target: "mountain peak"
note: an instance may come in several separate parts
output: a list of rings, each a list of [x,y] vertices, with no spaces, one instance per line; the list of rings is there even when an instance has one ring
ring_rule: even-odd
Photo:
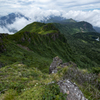
[[[22,32],[26,32],[27,31],[33,33],[37,33],[42,35],[46,34],[55,33],[59,33],[59,30],[51,23],[46,23],[48,24],[38,22],[34,22],[30,24],[29,24],[23,28],[23,29],[18,32],[18,33]]]
[[[42,21],[40,22],[49,23],[75,23],[76,21],[71,18],[69,19],[67,19],[61,16],[52,16],[50,17],[49,17]]]

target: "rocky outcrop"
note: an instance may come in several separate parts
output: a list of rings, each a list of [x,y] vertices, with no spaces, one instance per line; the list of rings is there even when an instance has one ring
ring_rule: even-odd
[[[58,68],[56,67],[60,66],[62,68],[66,66],[78,67],[77,66],[75,63],[71,62],[71,61],[67,63],[63,63],[61,59],[57,56],[58,57],[53,58],[53,62],[51,64],[49,69],[49,73],[56,73],[58,70]]]
[[[60,80],[58,83],[58,84],[60,88],[60,92],[65,93],[63,94],[67,93],[67,95],[66,100],[89,100],[87,99],[86,99],[81,91],[77,86],[76,84],[71,82],[70,80],[66,79],[64,80]]]
[[[58,57],[54,57],[56,58],[53,58],[53,62],[51,64],[49,69],[49,73],[56,73],[57,71],[57,67],[61,65],[62,64],[62,60]]]
[[[60,88],[60,92],[65,93],[63,94],[67,93],[67,95],[66,100],[89,100],[87,99],[86,99],[81,91],[75,83],[73,83],[68,79],[64,79],[66,78],[63,79],[58,81],[57,84],[58,84]],[[62,61],[59,57],[55,57],[54,59],[53,57],[53,62],[51,64],[49,69],[49,73],[57,73],[58,69],[59,71],[58,66],[62,68],[64,68],[66,66],[71,66],[71,68],[76,68],[77,70],[77,65],[76,64],[72,62],[64,63]]]
[[[20,45],[22,44],[18,44],[16,45],[28,51],[31,51],[28,47],[24,46]]]

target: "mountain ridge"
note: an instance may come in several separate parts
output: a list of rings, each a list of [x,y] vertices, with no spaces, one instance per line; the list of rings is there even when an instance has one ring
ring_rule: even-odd
[[[69,98],[71,94],[72,94],[76,93],[76,96],[79,97],[76,92],[74,91],[79,90],[74,88],[75,90],[71,93],[72,90],[73,84],[76,88],[76,84],[80,89],[80,93],[83,95],[84,92],[84,94],[86,98],[91,99],[95,98],[95,100],[98,100],[100,97],[99,92],[100,94],[100,85],[99,87],[100,79],[99,75],[100,71],[100,58],[100,41],[96,41],[97,35],[99,38],[99,33],[87,32],[82,32],[76,33],[76,31],[71,31],[71,27],[70,26],[70,31],[66,30],[66,26],[62,24],[46,23],[34,22],[28,25],[18,32],[12,35],[6,34],[0,34],[0,81],[1,79],[0,86],[0,96],[1,100],[26,100],[24,99],[30,100],[34,99],[35,100],[44,100],[48,99],[48,100],[52,99],[56,100],[60,99],[61,100],[66,100],[67,96]],[[54,64],[54,70],[56,70],[59,72],[49,75],[49,71],[53,68],[50,65],[52,61],[52,59],[55,59]],[[66,81],[66,84],[72,83],[71,85],[67,85],[68,86],[72,86],[68,89],[72,88],[70,92],[67,88],[63,88]],[[60,59],[56,60],[54,57],[58,58],[59,55]],[[62,63],[62,59],[64,62],[68,62],[66,63]],[[97,75],[95,75],[91,73],[95,73]],[[69,32],[73,32],[73,34],[71,33]],[[70,79],[71,81],[67,80]],[[77,68],[76,66],[77,63]],[[93,84],[95,83],[96,85]]]
[[[12,13],[7,16],[9,17],[5,16],[1,16],[0,18],[4,18],[1,20],[0,19],[0,24],[1,28],[5,28],[6,29],[10,32],[15,33],[18,31],[16,28],[11,29],[6,26],[9,25],[10,25],[14,23],[15,22],[15,18],[23,18],[28,21],[30,20],[32,23],[32,19],[27,17],[20,13]],[[61,16],[50,16],[46,18],[45,16],[42,21],[41,19],[39,22],[46,23],[58,23],[62,24],[60,23],[64,24],[68,24],[72,27],[74,26],[69,24],[75,24],[74,27],[76,25],[77,27],[77,24],[81,24],[79,22],[72,19],[73,18],[67,19]],[[79,26],[77,30],[80,30],[82,31],[82,27],[81,30],[80,28]],[[92,30],[90,31],[94,31],[96,30]],[[96,27],[95,29],[97,29]]]

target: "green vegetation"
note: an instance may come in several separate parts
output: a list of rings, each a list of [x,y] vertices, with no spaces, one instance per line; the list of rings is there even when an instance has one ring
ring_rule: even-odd
[[[85,68],[83,72],[88,71],[86,69],[92,69],[91,70],[91,72],[96,74],[97,75],[100,83],[100,68],[99,70],[100,64],[100,41],[96,41],[95,39],[100,36],[98,33],[92,32],[86,32],[93,30],[89,25],[86,29],[86,25],[88,24],[84,24],[84,22],[77,23],[72,21],[73,25],[69,23],[70,24],[57,24],[59,23],[54,24],[50,23],[48,24],[36,22],[33,23],[28,25],[24,28],[15,34],[13,35],[7,35],[1,34],[0,37],[0,68],[0,80],[0,100],[53,100],[51,99],[58,100],[64,100],[66,95],[67,94],[61,94],[58,86],[56,82],[60,80],[61,77],[67,72],[68,68],[66,68],[57,73],[58,74],[49,75],[49,68],[53,58],[56,56],[58,56],[65,62],[73,61],[77,64],[79,68]],[[87,90],[86,92],[84,89],[85,86],[89,86],[86,83],[81,85],[76,81],[77,85],[82,88],[81,89],[87,98],[88,98],[93,95],[93,94],[95,92],[91,93]],[[56,83],[50,83],[53,81]],[[93,88],[97,89],[96,87]]]
[[[57,32],[46,34],[46,35],[34,33],[26,32],[19,32],[13,35],[8,35],[2,38],[1,40],[3,41],[2,45],[4,45],[3,53],[0,54],[0,61],[3,65],[7,65],[12,64],[16,62],[20,62],[29,66],[34,65],[35,63],[35,67],[39,67],[37,68],[42,70],[41,71],[43,70],[48,73],[48,69],[51,62],[54,57],[58,55],[60,57],[65,61],[67,61],[74,60],[72,51],[71,50],[68,44],[66,39],[63,35],[59,33],[58,29],[57,29],[50,24],[44,25],[45,24],[40,24],[35,22],[35,23],[32,24],[35,24],[37,28],[38,27],[37,29],[41,28],[39,27],[41,26],[45,32],[48,32],[50,27],[50,29],[53,29]],[[40,32],[43,30],[39,31],[38,29],[38,32]],[[47,28],[47,29],[45,28],[46,26]],[[5,61],[6,59],[6,63]],[[7,51],[4,51],[5,50]]]
[[[43,34],[56,33],[54,32],[59,33],[58,29],[51,23],[45,24],[46,23],[35,22],[33,23],[32,23],[28,25],[24,28],[15,34],[17,34],[23,32],[27,32],[28,30],[28,32],[42,34],[43,36]]]
[[[0,91],[2,94],[0,96],[0,100],[53,100],[51,99],[58,100],[64,100],[65,96],[65,95],[60,93],[59,86],[55,83],[51,83],[50,82],[54,81],[56,82],[53,77],[54,76],[43,73],[39,70],[33,66],[30,67],[23,64],[18,63],[14,63],[14,64],[6,66],[0,69]],[[50,84],[48,84],[49,82]]]
[[[81,22],[69,22],[71,21],[65,23],[61,22],[63,23],[54,23],[55,27],[58,28],[61,33],[66,35],[67,34],[71,35],[74,34],[78,33],[79,32],[84,32],[82,33],[89,32],[95,32],[95,31],[92,26],[92,25],[88,23],[83,21]]]
[[[75,27],[74,24],[68,25],[70,24],[64,24],[54,23],[54,24],[59,30],[62,34],[64,34],[67,40],[67,41],[75,55],[75,59],[76,59],[75,63],[82,68],[86,68],[91,69],[91,67],[100,67],[100,61],[99,63],[100,59],[100,41],[96,41],[95,38],[96,40],[99,36],[100,38],[100,34],[95,32],[86,32],[85,30],[92,31],[93,31],[93,29],[91,25],[89,27],[85,22],[80,22],[77,27],[77,24]],[[87,29],[83,30],[85,32],[81,32],[78,27],[81,26],[81,27],[85,25],[87,27],[85,28]],[[84,29],[84,27],[82,28]],[[76,28],[76,32],[75,30]],[[74,30],[73,28],[74,27]]]

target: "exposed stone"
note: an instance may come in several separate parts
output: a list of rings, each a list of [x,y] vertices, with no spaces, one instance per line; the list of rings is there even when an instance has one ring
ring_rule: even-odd
[[[70,80],[66,79],[64,80],[60,80],[58,83],[58,84],[60,88],[60,92],[65,93],[63,94],[67,93],[67,95],[66,100],[89,100],[87,99],[86,99],[81,91],[77,86],[76,84],[71,82]]]
[[[23,38],[22,36],[21,41],[24,42],[25,40],[24,36]]]
[[[62,64],[62,60],[57,56],[58,57],[53,58],[53,62],[51,64],[49,69],[49,73],[56,73],[57,71],[57,67],[61,65]]]
[[[53,62],[51,64],[49,69],[49,73],[57,73],[58,68],[56,67],[60,66],[62,68],[66,66],[78,67],[77,66],[75,63],[71,62],[71,61],[67,63],[63,63],[61,59],[57,56],[58,57],[53,58]]]
[[[63,79],[58,81],[57,84],[58,84],[60,88],[60,92],[64,93],[65,94],[66,92],[67,95],[66,100],[89,100],[87,99],[86,99],[81,91],[77,86],[76,84],[71,82],[69,79],[65,78]],[[54,58],[53,57],[53,62],[51,64],[49,69],[49,73],[57,73],[58,69],[58,66],[62,68],[64,68],[66,66],[71,66],[71,69],[77,69],[77,65],[74,63],[70,61],[71,62],[66,63],[62,63],[62,61],[58,56]]]
[[[21,44],[18,44],[16,45],[28,51],[31,51],[28,47],[20,45]]]

